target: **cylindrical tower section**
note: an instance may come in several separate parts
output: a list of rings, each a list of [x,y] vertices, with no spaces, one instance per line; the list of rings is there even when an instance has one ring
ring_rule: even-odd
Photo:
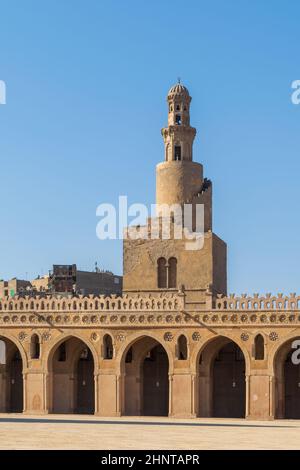
[[[203,183],[203,168],[201,164],[196,162],[182,160],[184,161],[171,161],[159,163],[156,167],[156,204],[169,204],[167,205],[178,204],[183,205],[184,203],[191,202],[192,198],[200,191]]]

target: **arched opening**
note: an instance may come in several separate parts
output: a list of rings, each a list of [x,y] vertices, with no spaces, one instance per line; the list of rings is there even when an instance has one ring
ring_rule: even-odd
[[[198,407],[198,415],[208,417],[241,418],[245,418],[246,398],[245,367],[245,359],[243,353],[236,343],[224,337],[220,337],[215,340],[210,342],[201,353],[199,363],[198,382],[199,386]]]
[[[260,334],[259,334],[255,337],[254,344],[254,356],[255,360],[264,360],[264,339],[262,335]]]
[[[111,360],[113,357],[113,345],[111,336],[109,334],[105,334],[103,338],[103,358]]]
[[[170,144],[167,144],[165,150],[166,154],[165,152],[165,160],[168,161],[169,161],[170,157]]]
[[[167,288],[167,266],[166,259],[162,257],[158,259],[157,264],[157,268],[158,288]]]
[[[81,340],[75,337],[71,337],[58,345],[52,352],[49,357],[50,384],[49,405],[49,411],[53,413],[72,413],[93,414],[95,409],[94,372],[94,361],[92,353],[86,344]]]
[[[177,125],[181,125],[182,121],[181,119],[181,115],[180,114],[176,114],[175,119],[175,121]]]
[[[31,338],[30,349],[30,355],[31,359],[39,359],[40,357],[40,342],[39,338],[37,334],[33,334]]]
[[[274,367],[275,371],[275,418],[300,419],[300,363],[299,365],[300,354],[299,350],[300,344],[300,338],[295,338],[283,344],[276,354]]]
[[[122,379],[124,382],[124,395],[122,401],[122,415],[151,416],[168,416],[169,410],[169,360],[166,352],[162,345],[155,340],[149,337],[145,337],[136,341],[124,354],[122,360]]]
[[[168,262],[168,288],[176,288],[177,286],[177,260],[175,257],[171,257]]]
[[[188,357],[187,338],[183,335],[180,335],[179,339],[178,337],[177,348],[177,359],[180,360],[186,360]]]
[[[181,161],[181,146],[179,145],[175,145],[174,154],[174,160],[177,161]]]
[[[20,352],[14,343],[7,339],[1,338],[0,341],[0,412],[10,412],[19,413],[23,412],[23,361]]]

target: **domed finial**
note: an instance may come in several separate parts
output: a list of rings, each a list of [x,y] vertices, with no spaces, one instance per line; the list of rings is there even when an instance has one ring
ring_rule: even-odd
[[[189,93],[187,88],[183,85],[182,85],[180,76],[179,78],[178,76],[178,82],[172,87],[171,88],[168,93],[168,96],[172,95],[173,96],[180,96],[178,95],[189,97]]]

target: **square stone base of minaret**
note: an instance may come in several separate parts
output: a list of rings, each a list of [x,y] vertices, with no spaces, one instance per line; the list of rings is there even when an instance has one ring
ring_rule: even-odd
[[[188,249],[188,240],[180,239],[171,239],[167,240],[157,239],[140,239],[136,240],[128,239],[124,240],[124,247],[123,258],[124,268],[123,289],[124,293],[132,293],[147,292],[156,295],[167,289],[176,291],[183,286],[186,294],[186,301],[193,303],[198,307],[205,306],[207,289],[214,293],[226,293],[227,287],[226,264],[226,243],[210,231],[204,234],[204,245],[199,249]],[[162,257],[165,261],[167,266],[171,258],[175,258],[177,267],[176,280],[172,287],[168,286],[160,287],[158,276],[158,263]]]

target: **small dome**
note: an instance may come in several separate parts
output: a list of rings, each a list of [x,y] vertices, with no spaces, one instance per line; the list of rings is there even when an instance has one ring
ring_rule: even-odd
[[[168,97],[171,96],[177,95],[189,97],[190,96],[189,93],[188,89],[180,83],[178,83],[171,87],[171,88],[168,93]]]

